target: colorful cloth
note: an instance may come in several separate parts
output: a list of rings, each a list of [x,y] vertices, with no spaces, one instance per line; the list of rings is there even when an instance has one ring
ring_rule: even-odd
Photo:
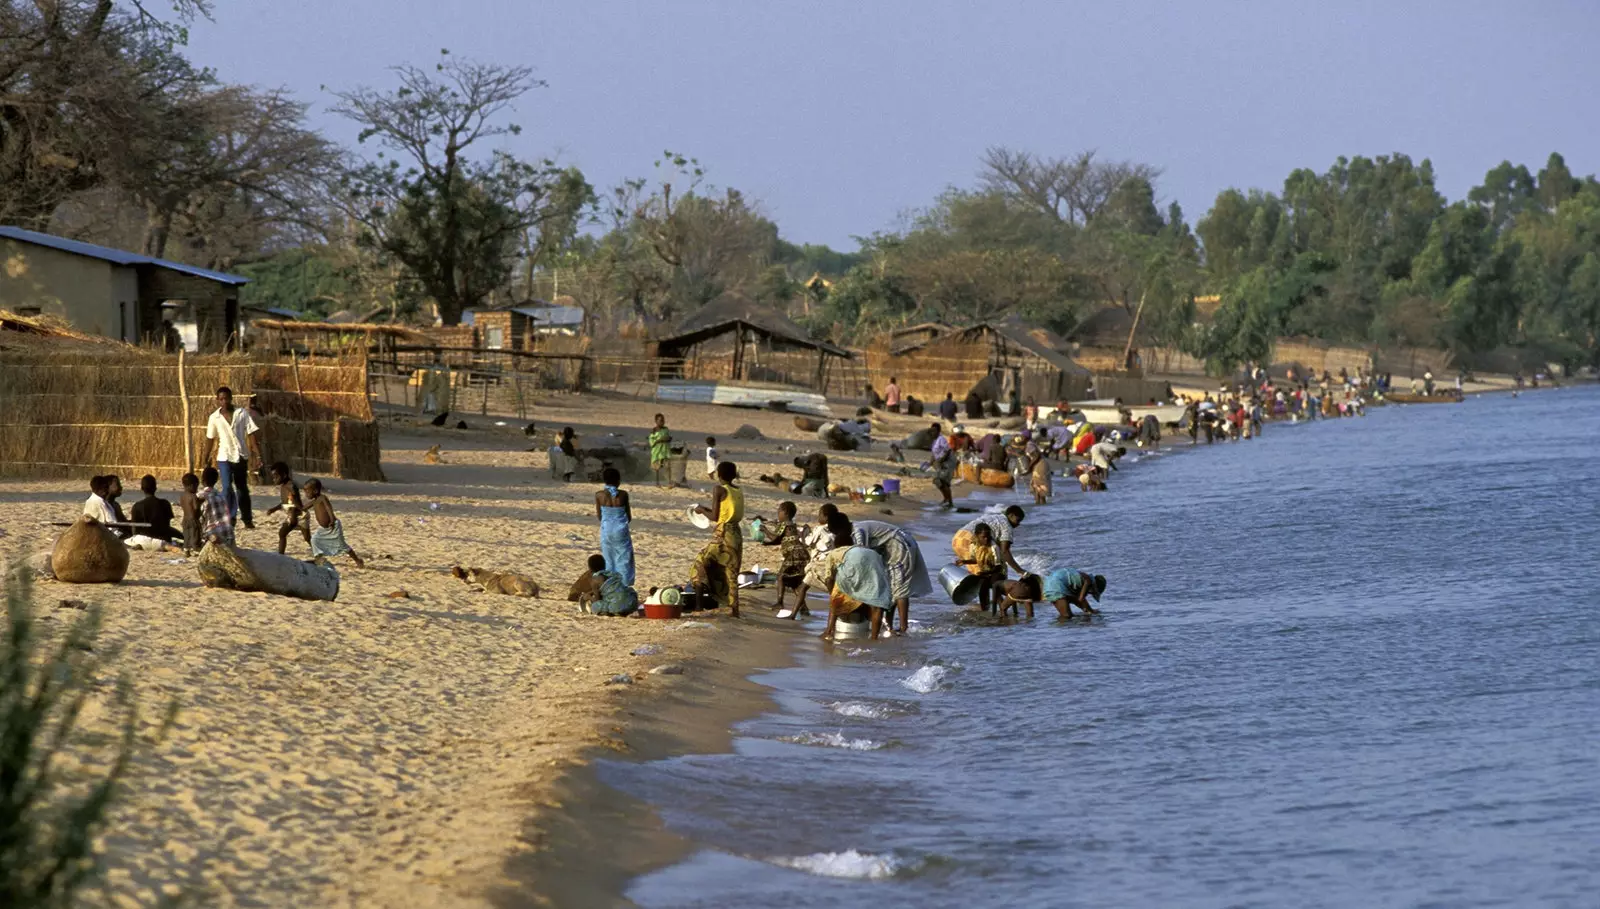
[[[310,546],[313,556],[329,558],[353,552],[346,541],[343,533],[342,522],[336,518],[331,526],[325,527],[314,524],[312,525]]]
[[[649,437],[650,455],[652,466],[656,469],[662,468],[671,457],[671,444],[672,438],[670,432],[663,427],[652,431]]]
[[[213,487],[207,487],[198,492],[201,505],[201,517],[202,539],[213,539],[229,545],[234,545],[233,523],[227,505],[226,497]]]
[[[875,608],[888,608],[894,603],[890,583],[884,560],[876,552],[861,546],[844,547],[836,562],[832,590],[860,603]]]
[[[878,553],[885,563],[893,599],[898,600],[931,595],[933,591],[926,564],[915,538],[899,527],[881,521],[864,520],[854,523],[853,540],[856,546],[868,548]]]
[[[639,599],[636,591],[618,572],[608,569],[594,574],[594,582],[598,585],[599,591],[597,596],[590,604],[590,611],[595,614],[615,616],[622,616],[630,614],[638,608]]]
[[[1053,480],[1052,471],[1048,462],[1041,455],[1033,462],[1031,477],[1031,489],[1037,495],[1047,498],[1053,494]]]
[[[719,505],[719,511],[717,521],[718,527],[731,526],[736,536],[738,532],[737,523],[744,518],[744,490],[724,483],[720,485],[724,494]]]
[[[624,506],[600,506],[600,548],[608,570],[616,572],[629,586],[635,582],[634,552],[631,537],[631,525]],[[616,487],[606,486],[604,490],[614,498],[619,493]]]
[[[1068,599],[1076,602],[1088,580],[1089,575],[1076,569],[1060,568],[1046,573],[1041,580],[1041,591],[1042,599],[1047,602],[1055,602],[1062,599]]]
[[[979,575],[987,575],[995,573],[999,565],[993,546],[973,543],[966,560],[970,562],[969,569],[971,573]]]
[[[694,563],[694,574],[698,591],[708,597],[717,605],[730,605],[736,602],[736,578],[740,570],[742,561],[742,538],[736,523],[718,525],[711,540],[697,557]]]

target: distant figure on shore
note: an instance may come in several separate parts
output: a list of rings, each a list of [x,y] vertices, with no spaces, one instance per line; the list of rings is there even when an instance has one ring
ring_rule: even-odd
[[[802,470],[802,479],[790,487],[790,493],[817,497],[828,497],[829,469],[827,456],[820,452],[812,452],[794,459],[794,466]]]
[[[217,389],[215,397],[217,408],[208,419],[206,429],[207,445],[201,464],[215,462],[231,523],[241,523],[247,529],[253,528],[252,504],[248,485],[250,459],[260,464],[262,458],[257,437],[259,429],[248,408],[234,407],[232,390],[225,385]]]
[[[298,530],[309,547],[311,542],[309,516],[306,512],[299,487],[293,480],[291,470],[285,462],[275,462],[269,470],[273,482],[279,491],[280,503],[267,510],[266,514],[270,516],[280,511],[284,512],[284,517],[278,531],[279,541],[278,554],[286,554],[287,539]]]
[[[965,409],[966,417],[971,420],[983,419],[985,415],[983,399],[975,388],[967,394],[965,401]]]
[[[140,482],[140,489],[144,496],[140,501],[134,503],[131,509],[132,521],[137,524],[146,524],[150,526],[140,529],[140,534],[166,542],[171,542],[179,538],[179,531],[172,526],[174,515],[171,503],[156,495],[158,487],[156,479],[153,475],[145,475]]]
[[[216,488],[220,477],[218,469],[212,466],[206,466],[202,471],[200,478],[202,488],[198,495],[201,508],[201,532],[202,546],[205,541],[214,540],[232,546],[234,542],[233,524],[228,509],[226,495]]]
[[[733,462],[724,461],[717,466],[718,483],[709,506],[698,506],[696,510],[702,515],[716,522],[712,539],[694,561],[694,574],[697,591],[717,605],[728,605],[731,617],[740,617],[737,578],[742,562],[742,537],[740,522],[744,516],[744,491],[735,484],[739,474]]]
[[[1079,569],[1061,568],[1047,572],[1042,576],[1028,573],[1018,580],[1005,585],[1005,595],[1010,602],[1026,606],[1026,618],[1033,619],[1035,601],[1049,601],[1056,607],[1061,618],[1070,618],[1074,605],[1086,615],[1099,611],[1087,603],[1090,596],[1098,603],[1106,587],[1106,578],[1102,575],[1094,575]]]
[[[602,472],[603,489],[595,494],[596,514],[600,524],[600,546],[606,563],[630,586],[635,583],[634,549],[631,534],[631,505],[628,493],[620,489],[621,477],[619,470],[608,466]]]
[[[163,352],[170,354],[178,353],[184,346],[181,334],[170,319],[162,321],[159,333],[160,344]]]
[[[716,468],[720,461],[718,452],[716,447],[717,443],[715,437],[707,436],[705,440],[706,447],[705,456],[707,479],[715,481],[716,477]]]
[[[786,616],[782,608],[786,592],[793,590],[798,593],[804,589],[804,573],[810,558],[810,552],[796,522],[797,508],[793,501],[784,501],[778,505],[776,530],[764,533],[763,546],[779,546],[782,562],[778,574],[778,595],[774,607],[780,618],[796,617],[806,611],[804,601],[798,602]],[[764,523],[763,528],[769,528],[775,525]]]
[[[650,450],[651,467],[655,474],[656,486],[673,486],[670,461],[672,456],[671,447],[672,437],[663,414],[657,413],[654,417],[654,426],[648,438]]]
[[[349,555],[357,568],[364,568],[364,562],[354,549],[346,541],[343,527],[323,489],[321,482],[316,479],[310,479],[304,485],[303,490],[307,497],[306,506],[312,518],[312,527],[310,545],[313,556],[320,559],[329,559],[342,555]]]
[[[563,482],[571,482],[579,464],[575,443],[577,435],[572,426],[566,426],[561,430],[556,443],[550,451],[551,470],[553,477],[560,477]]]
[[[182,513],[181,526],[184,551],[189,554],[199,551],[203,544],[201,532],[201,518],[202,504],[199,497],[200,480],[194,473],[185,473],[180,480],[183,491],[179,501],[179,508]]]
[[[940,418],[947,423],[954,423],[958,417],[959,409],[957,404],[953,399],[953,392],[947,392],[945,398],[938,406]]]
[[[937,447],[930,462],[933,484],[941,496],[940,508],[953,508],[952,490],[957,458],[949,444],[945,443],[940,451]],[[940,443],[945,442],[941,436]]]
[[[1429,370],[1424,373],[1423,379],[1424,389],[1424,394],[1431,397],[1434,393],[1435,382],[1433,374]]]
[[[1007,508],[1003,513],[982,515],[965,525],[955,533],[952,539],[952,548],[959,562],[969,559],[975,531],[979,525],[987,525],[1000,562],[1014,570],[1020,575],[1025,571],[1017,562],[1012,551],[1013,531],[1025,520],[1025,513],[1022,507],[1014,505]]]
[[[899,386],[897,377],[892,376],[889,385],[885,388],[884,398],[885,406],[888,411],[892,413],[899,413],[901,408],[901,390]]]
[[[1027,472],[1030,478],[1030,489],[1034,496],[1035,505],[1046,505],[1053,494],[1053,481],[1052,468],[1045,456],[1045,452],[1035,443],[1030,441],[1024,451],[1024,456],[1027,460]]]
[[[594,554],[588,558],[588,584],[583,586],[583,579],[574,587],[584,586],[578,593],[578,601],[581,610],[586,613],[608,616],[627,616],[638,609],[639,601],[637,592],[617,571],[610,569],[604,555]]]

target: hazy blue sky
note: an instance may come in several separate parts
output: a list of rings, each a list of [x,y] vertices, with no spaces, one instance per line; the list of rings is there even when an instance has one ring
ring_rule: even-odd
[[[341,139],[350,131],[326,112],[328,88],[390,84],[386,66],[405,61],[430,65],[440,48],[485,61],[530,64],[549,85],[525,96],[516,115],[527,131],[512,146],[527,156],[553,154],[582,168],[598,186],[646,173],[663,148],[698,156],[715,181],[759,198],[787,238],[853,248],[850,237],[894,226],[901,212],[927,204],[944,186],[972,184],[983,148],[996,143],[1053,155],[1095,148],[1104,155],[1150,162],[1165,170],[1157,191],[1196,220],[1226,186],[1276,188],[1295,166],[1324,170],[1337,156],[1396,152],[1432,159],[1447,197],[1459,198],[1502,158],[1539,168],[1551,150],[1561,150],[1579,175],[1599,171],[1600,1],[1576,0],[1303,3],[1292,0],[1179,0],[1175,2],[955,2],[936,0],[620,2],[557,0],[219,0],[217,22],[195,27],[190,52],[229,81],[288,87],[315,103],[314,121]]]

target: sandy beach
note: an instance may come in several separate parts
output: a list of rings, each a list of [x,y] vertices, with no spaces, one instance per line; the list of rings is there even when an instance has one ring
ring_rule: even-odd
[[[781,664],[798,628],[759,608],[744,622],[713,615],[709,627],[581,615],[563,597],[598,540],[592,495],[599,484],[551,480],[545,453],[552,431],[572,424],[589,446],[613,433],[642,442],[654,412],[664,412],[676,437],[692,444],[689,491],[631,483],[639,588],[683,580],[706,535],[683,520],[684,509],[707,495],[699,453],[709,433],[745,476],[749,512],[771,515],[785,495],[754,480],[758,473],[794,471],[792,457],[817,445],[784,414],[573,395],[545,402],[537,411],[539,436],[529,441],[519,423],[465,414],[470,430],[434,429],[410,414],[384,414],[384,484],[330,480],[329,493],[367,569],[341,562],[342,590],[333,604],[203,588],[182,554],[134,552],[126,581],[113,587],[36,583],[34,601],[47,626],[62,627],[77,614],[60,601],[77,600],[104,608],[103,645],[118,650],[115,668],[132,678],[147,716],[174,698],[182,711],[169,738],[140,763],[101,846],[115,902],[132,906],[182,894],[202,905],[478,906],[603,904],[621,883],[612,874],[660,860],[669,840],[651,834],[648,848],[619,849],[616,841],[655,830],[651,818],[583,773],[585,756],[600,753],[650,757],[686,749],[707,750],[737,718],[763,710],[761,689],[744,679],[753,667]],[[15,551],[47,546],[58,530],[40,524],[73,518],[86,494],[83,482],[0,483],[0,530]],[[479,593],[448,574],[452,564],[519,571],[538,579],[546,593],[534,600]],[[869,454],[831,454],[834,481],[855,487],[895,474],[882,443]],[[270,490],[254,490],[257,529],[241,531],[241,546],[276,548]],[[757,427],[765,440],[734,440],[731,433],[744,423]],[[907,478],[907,496],[932,497],[931,483]],[[880,437],[895,438],[927,421],[906,418]],[[671,662],[685,667],[682,675],[652,675],[647,670]],[[445,463],[424,463],[424,451],[437,443]],[[778,561],[752,546],[745,563]],[[289,553],[306,555],[303,541],[294,537]],[[662,652],[634,656],[647,643]]]

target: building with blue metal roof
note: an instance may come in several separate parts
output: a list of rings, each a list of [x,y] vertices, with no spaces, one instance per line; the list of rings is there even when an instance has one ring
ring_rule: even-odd
[[[237,336],[239,325],[239,287],[249,281],[244,277],[10,226],[0,226],[0,307],[25,315],[51,315],[62,319],[79,331],[137,343],[161,345],[181,336],[190,349],[211,352],[227,349]]]

